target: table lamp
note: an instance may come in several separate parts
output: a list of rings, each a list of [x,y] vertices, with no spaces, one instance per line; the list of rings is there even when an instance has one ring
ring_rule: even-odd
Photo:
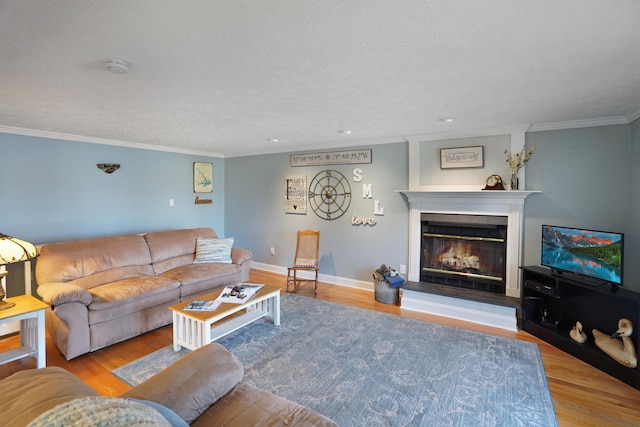
[[[30,260],[38,256],[38,249],[32,244],[28,242],[0,233],[0,265],[2,265]],[[0,285],[0,310],[7,309],[13,307],[16,303],[3,301],[6,295],[4,288]],[[8,275],[5,272],[0,273],[0,277]]]

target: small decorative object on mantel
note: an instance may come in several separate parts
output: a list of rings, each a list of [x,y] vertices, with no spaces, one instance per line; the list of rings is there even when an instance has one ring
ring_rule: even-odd
[[[494,174],[487,177],[486,181],[486,185],[484,189],[482,190],[505,190],[505,189],[502,183],[502,179],[500,175]]]
[[[537,146],[535,146],[526,151],[524,147],[518,153],[512,154],[507,150],[503,151],[506,156],[506,161],[509,165],[510,169],[510,190],[519,190],[519,181],[518,174],[519,170],[524,167],[525,163],[529,161],[533,153],[537,148]]]
[[[120,168],[120,164],[97,164],[97,167],[104,172],[108,174],[110,174],[114,172]]]
[[[596,346],[616,361],[626,367],[633,368],[637,368],[637,354],[632,340],[630,337],[633,331],[633,324],[629,319],[621,318],[618,323],[618,330],[610,336],[603,333],[596,329],[592,330],[595,340]]]
[[[571,338],[575,341],[579,343],[583,343],[587,341],[587,336],[585,332],[583,330],[583,326],[580,321],[577,321],[575,325],[571,330],[569,334]]]

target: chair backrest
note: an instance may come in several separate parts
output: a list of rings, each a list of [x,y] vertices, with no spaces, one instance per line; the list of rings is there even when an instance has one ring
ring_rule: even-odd
[[[297,242],[295,258],[294,262],[295,266],[300,266],[314,268],[318,266],[319,250],[320,232],[313,230],[304,230],[302,231],[298,231],[297,236]]]

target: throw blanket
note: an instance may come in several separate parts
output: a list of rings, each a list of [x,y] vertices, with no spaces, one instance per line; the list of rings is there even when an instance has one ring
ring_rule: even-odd
[[[171,427],[170,423],[156,410],[149,406],[136,401],[116,398],[104,397],[100,396],[77,399],[61,404],[42,414],[35,420],[30,423],[28,427],[83,427],[87,426],[98,427],[109,426],[122,427],[134,425],[140,427],[166,426]]]
[[[404,279],[400,276],[384,276],[384,278],[391,286],[395,288],[400,286],[404,284]]]

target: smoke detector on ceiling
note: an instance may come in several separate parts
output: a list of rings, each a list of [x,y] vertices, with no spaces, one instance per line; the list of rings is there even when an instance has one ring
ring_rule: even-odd
[[[116,74],[124,74],[128,73],[130,64],[125,61],[116,59],[110,59],[104,61],[104,65],[107,71]]]

